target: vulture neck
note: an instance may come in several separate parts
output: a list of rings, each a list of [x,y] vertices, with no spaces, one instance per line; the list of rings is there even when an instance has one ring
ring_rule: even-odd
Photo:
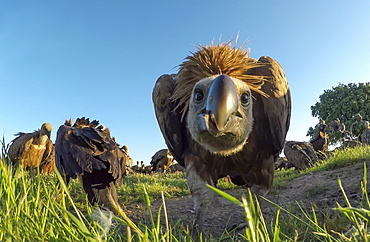
[[[48,135],[44,134],[41,132],[39,132],[39,134],[37,138],[36,140],[35,138],[35,143],[38,145],[43,145],[47,142],[48,138]]]

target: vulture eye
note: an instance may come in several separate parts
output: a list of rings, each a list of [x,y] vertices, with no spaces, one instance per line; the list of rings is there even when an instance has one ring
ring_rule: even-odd
[[[242,105],[247,105],[249,102],[250,97],[248,93],[243,93],[240,98]]]
[[[196,89],[194,92],[194,100],[197,102],[201,102],[203,100],[204,96],[204,94],[200,89]]]

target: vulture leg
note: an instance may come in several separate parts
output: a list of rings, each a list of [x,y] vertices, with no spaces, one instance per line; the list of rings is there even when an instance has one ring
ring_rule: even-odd
[[[251,190],[253,193],[262,196],[266,196],[272,186],[275,167],[274,168],[275,160],[275,159],[273,155],[272,155],[267,158],[262,159],[262,168],[258,176],[256,176],[256,180],[255,184],[252,185]]]
[[[199,229],[201,232],[206,224],[205,221],[207,217],[212,217],[212,212],[208,210],[210,208],[212,204],[215,200],[216,196],[215,192],[210,189],[205,185],[208,184],[214,186],[213,182],[210,178],[208,181],[204,179],[198,175],[195,168],[195,164],[200,162],[198,157],[191,155],[186,155],[185,159],[186,167],[186,177],[193,199],[194,203],[194,207],[196,218],[196,222],[199,227]]]

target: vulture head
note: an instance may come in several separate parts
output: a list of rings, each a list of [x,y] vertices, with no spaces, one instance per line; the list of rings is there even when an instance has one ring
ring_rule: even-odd
[[[243,147],[252,129],[253,120],[251,91],[248,85],[239,79],[223,74],[221,75],[216,75],[202,79],[194,85],[190,98],[189,111],[187,114],[187,126],[192,137],[196,141],[205,149],[214,154],[218,154],[224,156],[228,156],[240,151]]]
[[[127,154],[129,153],[129,147],[126,145],[124,145],[120,148]]]
[[[325,121],[326,120],[320,119],[318,128],[320,132],[324,132],[325,130],[328,126]]]
[[[50,140],[50,138],[52,129],[52,125],[49,123],[44,123],[41,127],[40,133],[43,135],[47,135]]]
[[[328,126],[325,124],[319,124],[319,128],[318,126],[319,132],[325,132],[325,131]]]

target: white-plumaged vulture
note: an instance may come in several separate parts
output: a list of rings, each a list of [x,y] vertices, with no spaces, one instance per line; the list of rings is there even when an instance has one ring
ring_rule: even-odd
[[[44,174],[48,174],[54,171],[55,167],[54,151],[54,147],[50,137],[52,129],[52,125],[49,123],[44,123],[39,130],[35,131],[31,133],[26,133],[20,132],[16,134],[17,137],[12,141],[8,151],[8,155],[14,167],[21,163],[22,168],[38,167],[39,171]]]
[[[172,155],[168,149],[162,149],[158,151],[152,156],[150,164],[151,164],[153,172],[154,171],[160,171],[165,173],[168,169],[169,167],[172,163],[174,159],[173,155]]]
[[[219,178],[229,176],[234,184],[249,187],[257,194],[266,194],[272,186],[274,171],[274,162],[278,157],[283,148],[290,121],[291,107],[291,99],[287,81],[280,64],[270,57],[263,56],[257,60],[250,58],[248,52],[241,47],[232,47],[230,43],[205,46],[200,46],[196,52],[187,57],[181,65],[178,74],[160,76],[156,82],[152,95],[156,117],[168,148],[178,163],[185,167],[187,179],[194,201],[196,218],[201,228],[204,221],[203,216],[214,198],[214,194],[205,184],[214,185]]]
[[[296,169],[302,170],[312,166],[319,160],[319,158],[316,153],[311,143],[307,142],[291,141],[287,141],[284,148],[284,153],[289,163],[293,164]]]
[[[116,211],[113,204],[112,199],[119,207],[116,189],[116,184],[120,184],[125,168],[125,156],[116,143],[114,139],[110,137],[109,130],[103,126],[98,126],[99,122],[95,120],[91,122],[83,117],[76,120],[72,127],[72,120],[67,120],[64,125],[60,126],[57,132],[57,136],[55,146],[56,162],[56,166],[58,170],[65,179],[68,186],[70,178],[74,179],[80,176],[84,190],[87,193],[89,202],[92,204],[96,203],[103,207],[105,207],[114,212]]]

